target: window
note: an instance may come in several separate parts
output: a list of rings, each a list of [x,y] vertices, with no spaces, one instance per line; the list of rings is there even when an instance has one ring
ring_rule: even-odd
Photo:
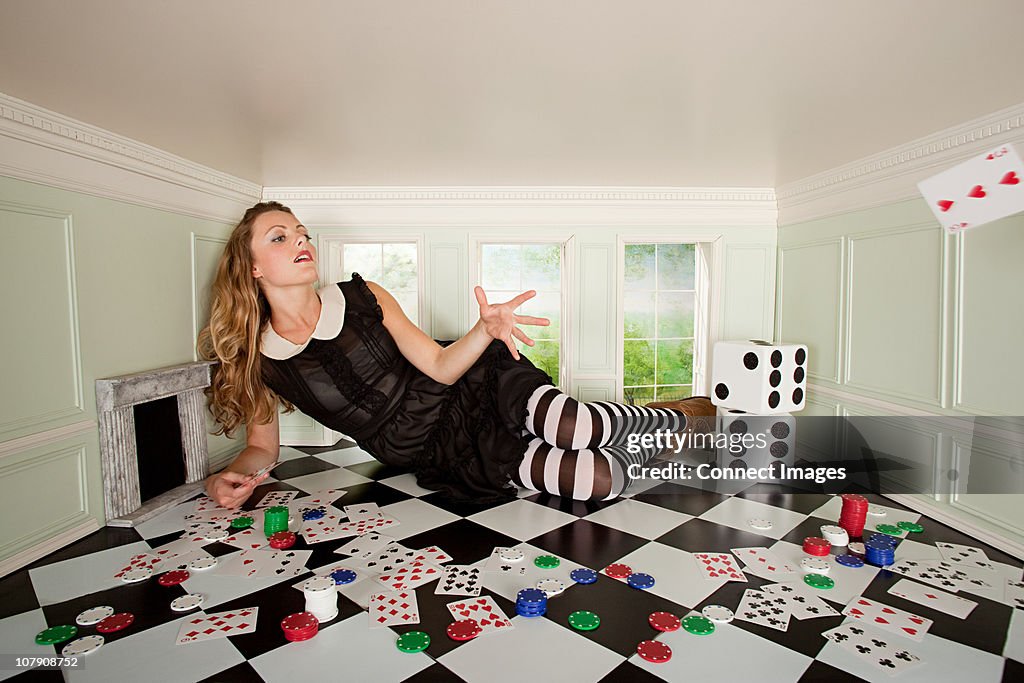
[[[642,405],[652,401],[676,400],[692,395],[694,380],[694,345],[697,316],[697,244],[646,244],[625,244],[623,274],[623,400],[629,404]]]
[[[407,242],[344,242],[340,243],[331,241],[330,246],[330,265],[337,267],[335,280],[348,280],[353,272],[358,272],[364,279],[376,282],[393,295],[407,316],[414,324],[419,325],[419,297],[417,244]]]
[[[537,295],[517,309],[519,314],[550,318],[550,326],[524,326],[523,330],[535,341],[535,346],[530,347],[515,339],[519,352],[551,376],[557,384],[561,385],[562,336],[561,332],[562,304],[562,263],[563,245],[559,243],[539,243],[505,244],[483,243],[480,247],[481,284],[490,303],[506,301],[527,290],[536,290]]]

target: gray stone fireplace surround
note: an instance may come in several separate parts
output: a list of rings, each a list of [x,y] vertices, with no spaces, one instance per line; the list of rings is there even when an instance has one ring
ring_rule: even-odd
[[[131,527],[141,523],[201,490],[209,469],[204,389],[211,381],[210,362],[202,361],[117,377],[95,380],[106,519],[109,526]],[[185,461],[185,484],[145,502],[141,501],[134,405],[172,396],[177,396],[178,415]]]

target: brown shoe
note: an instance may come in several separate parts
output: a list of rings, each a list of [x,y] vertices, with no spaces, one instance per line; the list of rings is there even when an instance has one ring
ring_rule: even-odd
[[[668,408],[682,413],[687,416],[687,427],[695,432],[704,433],[713,432],[715,424],[716,408],[711,402],[709,397],[703,396],[695,396],[688,398],[674,401],[656,402],[647,403],[645,407],[656,408]]]

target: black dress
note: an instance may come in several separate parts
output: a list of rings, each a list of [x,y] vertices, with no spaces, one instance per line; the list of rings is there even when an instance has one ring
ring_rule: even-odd
[[[516,492],[508,480],[520,463],[530,437],[522,437],[530,394],[539,386],[553,383],[550,377],[523,356],[516,362],[503,342],[495,340],[457,382],[447,386],[428,377],[404,358],[383,322],[383,313],[376,299],[359,274],[353,272],[351,280],[337,283],[345,300],[344,323],[335,339],[311,339],[301,352],[282,361],[262,356],[262,376],[267,386],[315,420],[354,439],[359,446],[383,463],[414,470],[421,487],[441,491],[454,500],[480,503],[512,499]],[[452,342],[439,341],[444,347]]]

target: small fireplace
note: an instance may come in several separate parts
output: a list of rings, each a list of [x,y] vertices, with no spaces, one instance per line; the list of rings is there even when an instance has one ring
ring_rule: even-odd
[[[206,427],[204,388],[210,385],[210,362],[198,362],[96,381],[96,393],[100,430],[100,445],[107,524],[113,526],[135,526],[200,491],[209,469]]]

